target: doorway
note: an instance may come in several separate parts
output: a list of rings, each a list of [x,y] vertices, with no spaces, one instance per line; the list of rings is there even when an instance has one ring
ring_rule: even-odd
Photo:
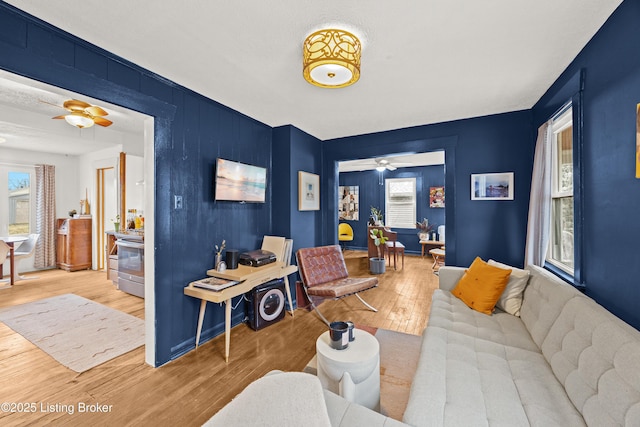
[[[54,164],[56,168],[56,185],[64,191],[58,191],[56,197],[56,217],[66,218],[70,210],[78,207],[78,200],[87,198],[86,187],[92,190],[88,197],[93,210],[93,249],[105,244],[95,242],[105,238],[103,232],[98,233],[97,223],[101,223],[103,227],[111,227],[109,209],[105,200],[105,209],[100,221],[97,221],[96,168],[106,168],[112,165],[104,163],[105,159],[116,162],[118,154],[124,151],[140,157],[144,166],[144,180],[151,189],[154,184],[154,117],[54,86],[5,71],[0,69],[0,92],[10,92],[12,96],[0,96],[0,113],[13,124],[5,129],[2,136],[5,140],[0,147],[1,167],[23,166],[32,168],[39,163]],[[155,304],[153,278],[154,269],[153,216],[155,209],[152,191],[144,195],[143,209],[147,212],[145,226],[149,238],[144,241],[149,249],[145,258],[145,269],[151,271],[147,274],[148,290],[145,305],[145,359],[150,366],[155,366]],[[109,115],[116,126],[106,127],[96,126],[86,129],[78,129],[52,117],[60,114],[61,106],[66,99],[80,99],[92,105],[98,105],[109,111]],[[0,217],[0,234],[9,234],[9,221]],[[35,206],[32,199],[30,210],[31,224],[35,224]],[[1,188],[8,189],[8,176],[0,184]],[[8,211],[4,202],[0,202],[0,210]],[[105,185],[110,173],[105,171]],[[22,103],[8,102],[19,98]],[[0,200],[8,200],[8,194]],[[94,258],[94,268],[98,264]]]
[[[117,196],[116,191],[116,175],[114,167],[96,168],[96,245],[97,261],[96,270],[105,270],[107,263],[105,249],[106,245],[105,236],[105,232],[113,227],[118,220],[116,216],[118,211],[116,200]]]

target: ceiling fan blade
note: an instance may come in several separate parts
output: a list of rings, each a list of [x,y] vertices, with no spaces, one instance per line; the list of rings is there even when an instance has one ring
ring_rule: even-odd
[[[105,110],[98,106],[90,106],[85,108],[86,112],[93,116],[105,116],[109,114],[105,111]]]
[[[397,168],[395,166],[388,164],[387,163],[386,168],[387,170],[392,171],[396,170]]]
[[[53,103],[40,99],[38,99],[38,102],[53,106],[57,107],[58,108],[64,108],[61,105]]]
[[[93,119],[94,123],[101,126],[106,127],[110,126],[112,123],[111,121],[101,117],[93,117]]]
[[[70,111],[82,111],[89,107],[91,107],[91,105],[83,101],[73,99],[69,100],[68,100],[63,103],[63,108],[64,108]]]
[[[52,119],[64,119],[65,117],[65,115],[59,115],[61,116],[52,117]]]

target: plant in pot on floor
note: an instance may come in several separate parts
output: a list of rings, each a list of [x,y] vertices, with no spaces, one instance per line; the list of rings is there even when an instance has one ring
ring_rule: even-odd
[[[376,228],[372,228],[370,232],[370,238],[373,239],[377,252],[377,258],[370,258],[370,270],[372,274],[381,274],[385,272],[385,260],[381,253],[380,245],[384,245],[388,239],[384,234],[382,229]]]

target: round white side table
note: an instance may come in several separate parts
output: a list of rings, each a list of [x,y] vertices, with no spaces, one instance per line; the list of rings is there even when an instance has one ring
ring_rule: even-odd
[[[347,348],[343,350],[337,350],[331,347],[329,331],[322,334],[316,341],[317,361],[317,375],[324,388],[337,394],[350,401],[377,411],[380,407],[380,371],[379,344],[374,336],[364,330],[354,329],[355,340],[350,342]]]

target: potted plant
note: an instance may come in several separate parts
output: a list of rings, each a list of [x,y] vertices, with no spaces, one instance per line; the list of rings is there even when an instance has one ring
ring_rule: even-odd
[[[114,227],[114,231],[118,232],[119,231],[120,221],[120,215],[116,215],[115,219],[110,220],[113,222]]]
[[[434,225],[430,225],[427,218],[423,218],[422,222],[417,222],[416,224],[416,228],[419,229],[418,234],[420,240],[429,240],[429,237],[430,233],[435,229]]]
[[[373,225],[375,225],[379,226],[383,225],[383,214],[381,210],[373,206],[371,206],[370,210],[371,214],[371,218],[373,221]]]
[[[373,239],[374,243],[376,247],[378,258],[370,258],[370,270],[372,274],[381,274],[385,272],[385,260],[381,253],[380,245],[385,244],[388,239],[384,234],[382,229],[377,228],[373,228],[370,232],[370,238]]]

